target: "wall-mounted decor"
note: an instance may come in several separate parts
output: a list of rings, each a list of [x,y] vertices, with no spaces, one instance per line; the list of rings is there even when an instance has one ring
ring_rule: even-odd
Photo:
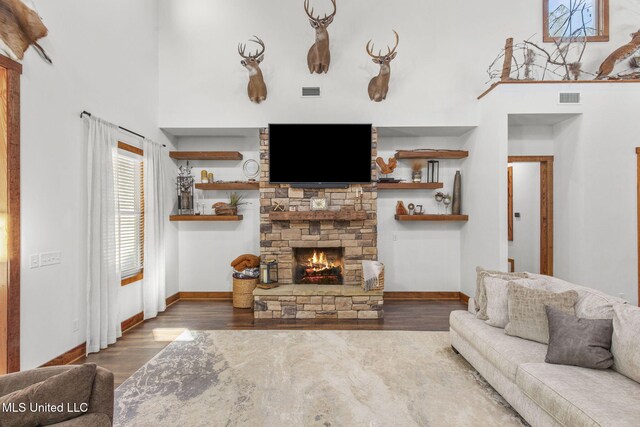
[[[628,43],[617,49],[609,55],[601,65],[595,80],[606,79],[613,71],[615,66],[620,62],[633,56],[640,48],[640,31],[631,34],[632,40]],[[632,67],[640,65],[632,58],[629,65]],[[635,72],[635,76],[624,76],[627,78],[640,78],[640,73]]]
[[[260,165],[255,159],[249,159],[243,163],[243,172],[246,178],[251,182],[255,181],[255,178],[259,176],[260,170]]]
[[[324,197],[312,197],[310,200],[310,209],[313,211],[318,211],[327,210],[328,206],[327,199]]]
[[[381,156],[376,159],[376,164],[377,164],[379,168],[381,173],[387,175],[393,173],[397,166],[397,159],[394,157],[390,157],[387,164]]]
[[[372,51],[374,47],[370,40],[366,46],[367,53],[372,57],[372,61],[380,66],[380,70],[378,75],[370,80],[368,87],[368,91],[370,99],[375,102],[380,102],[386,98],[388,91],[390,76],[390,64],[397,54],[396,50],[399,43],[399,34],[393,29],[396,41],[393,50],[387,46],[388,52],[383,55],[380,49],[377,55]]]
[[[311,26],[315,29],[315,42],[311,47],[308,52],[307,60],[310,73],[327,73],[330,65],[330,44],[328,30],[328,26],[332,23],[337,11],[336,0],[331,0],[333,7],[333,13],[326,15],[322,18],[314,15],[314,9],[309,10],[309,0],[305,0],[304,5],[305,12],[309,18]]]
[[[255,35],[255,39],[251,39],[250,41],[259,45],[259,47],[253,55],[251,52],[245,55],[246,44],[238,44],[238,52],[243,59],[241,63],[249,72],[248,95],[251,101],[258,104],[266,100],[267,96],[267,89],[260,66],[260,64],[264,58],[265,45],[263,41]]]
[[[44,50],[36,41],[44,37],[48,34],[48,30],[37,13],[20,0],[0,0],[0,38],[4,44],[2,48],[10,58],[17,60],[23,60],[25,50],[32,44],[42,58],[51,64],[52,62]]]
[[[191,168],[188,161],[186,166],[180,165],[179,168],[179,174],[176,180],[176,187],[178,199],[178,215],[194,215],[194,202],[193,197],[194,191],[194,178],[191,174]]]

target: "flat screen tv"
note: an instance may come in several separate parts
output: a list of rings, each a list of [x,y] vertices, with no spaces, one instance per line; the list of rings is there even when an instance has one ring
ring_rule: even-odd
[[[371,182],[371,140],[372,124],[269,124],[269,165],[270,183],[279,184],[290,184],[295,187],[345,187],[350,184],[367,184]]]

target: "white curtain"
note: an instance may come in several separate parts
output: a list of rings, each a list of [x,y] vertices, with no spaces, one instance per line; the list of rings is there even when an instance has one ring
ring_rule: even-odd
[[[143,143],[144,157],[144,198],[145,208],[144,231],[144,277],[142,285],[144,319],[156,317],[158,313],[166,309],[165,274],[165,255],[164,226],[166,218],[165,209],[165,181],[166,177],[165,164],[165,154],[162,145],[146,139]]]
[[[118,316],[118,295],[121,279],[120,260],[117,237],[118,230],[116,174],[113,164],[113,158],[117,150],[118,130],[116,126],[94,117],[85,116],[84,120],[87,138],[87,160],[86,164],[87,196],[88,203],[87,208],[87,281],[86,286],[87,306],[86,353],[96,352],[115,342],[122,335],[120,322]]]

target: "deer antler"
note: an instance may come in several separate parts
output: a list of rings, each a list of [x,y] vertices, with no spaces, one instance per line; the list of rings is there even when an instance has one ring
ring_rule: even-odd
[[[316,21],[320,20],[319,16],[317,17],[313,15],[314,10],[312,7],[310,12],[309,9],[309,0],[305,0],[304,4],[304,8],[306,13],[310,19]],[[330,0],[333,6],[333,11],[328,17],[325,13],[325,15],[323,19],[332,18],[330,17],[336,16],[335,15],[337,11],[336,0]]]
[[[246,44],[239,43],[238,48],[238,53],[245,59],[253,59],[257,58],[264,53],[265,49],[265,45],[263,41],[258,37],[254,35],[255,40],[252,39],[248,40],[257,44],[261,47],[261,50],[257,50],[255,54],[252,55],[250,51],[246,56],[245,54]]]
[[[390,49],[388,45],[387,44],[388,52],[386,55],[382,55],[380,49],[378,55],[375,55],[373,51],[374,44],[371,43],[372,40],[369,40],[366,47],[367,53],[373,58],[379,59],[379,58],[393,54],[397,48],[399,44],[399,37],[398,33],[394,30],[393,31],[395,35],[396,41],[395,45],[393,49]]]

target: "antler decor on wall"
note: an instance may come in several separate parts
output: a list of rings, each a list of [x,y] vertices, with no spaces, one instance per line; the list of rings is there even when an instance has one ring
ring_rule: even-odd
[[[251,52],[245,55],[246,44],[238,44],[238,52],[243,59],[241,63],[249,72],[248,95],[251,101],[258,104],[266,100],[267,94],[267,89],[260,66],[260,64],[264,58],[265,45],[263,41],[256,36],[254,36],[255,40],[251,39],[250,41],[259,45],[260,46],[253,55]]]
[[[331,0],[333,7],[333,11],[328,17],[325,13],[324,19],[319,16],[315,16],[313,8],[309,11],[309,0],[305,0],[304,4],[304,8],[310,20],[310,24],[315,30],[316,35],[314,43],[309,50],[307,58],[308,66],[310,73],[327,73],[330,65],[330,56],[329,35],[327,29],[334,19],[337,9],[336,4],[336,0]]]
[[[396,50],[399,43],[399,34],[393,29],[396,41],[393,50],[387,46],[388,50],[387,54],[382,55],[380,50],[376,56],[373,52],[373,44],[371,44],[371,39],[367,44],[366,49],[368,54],[372,57],[373,62],[380,65],[380,70],[378,75],[370,80],[368,87],[368,91],[370,99],[375,102],[380,102],[386,98],[388,92],[388,88],[390,77],[390,64],[397,54]]]
[[[47,29],[36,12],[19,0],[0,0],[0,38],[4,44],[2,48],[11,58],[22,60],[25,52],[31,44],[48,63],[53,63],[47,55],[44,50],[36,41],[49,33]]]

